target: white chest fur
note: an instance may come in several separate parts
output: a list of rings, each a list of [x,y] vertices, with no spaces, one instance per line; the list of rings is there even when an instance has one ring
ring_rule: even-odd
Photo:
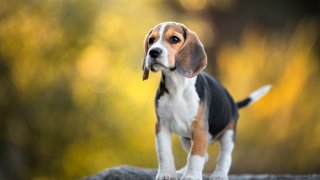
[[[191,125],[193,121],[198,110],[199,104],[199,97],[196,91],[195,85],[196,81],[196,77],[192,78],[186,78],[174,72],[169,73],[165,74],[165,81],[166,87],[170,94],[164,93],[158,100],[157,113],[160,119],[160,123],[170,128],[170,130],[178,135],[185,137],[191,137]]]

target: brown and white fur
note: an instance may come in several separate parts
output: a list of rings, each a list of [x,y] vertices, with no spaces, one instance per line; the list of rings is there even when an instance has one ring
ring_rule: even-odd
[[[156,137],[156,145],[158,160],[158,173],[155,179],[177,179],[179,176],[182,179],[202,179],[202,173],[204,165],[208,159],[207,148],[208,144],[218,140],[221,146],[221,151],[217,161],[216,168],[210,179],[228,179],[228,175],[232,160],[231,156],[234,146],[235,134],[238,115],[238,109],[253,103],[267,93],[271,86],[265,86],[251,94],[245,100],[235,103],[230,95],[222,85],[216,80],[201,71],[207,66],[207,57],[202,44],[196,34],[182,24],[174,22],[165,22],[155,26],[146,36],[144,46],[145,50],[143,64],[143,80],[147,79],[149,74],[149,70],[156,72],[161,71],[162,75],[159,87],[156,94],[155,105],[157,120],[155,125]],[[186,166],[178,171],[176,171],[171,143],[171,132],[181,136],[182,145],[188,153],[188,158]]]

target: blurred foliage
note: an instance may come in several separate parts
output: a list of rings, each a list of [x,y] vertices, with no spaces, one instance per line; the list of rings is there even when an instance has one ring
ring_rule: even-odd
[[[242,111],[238,127],[238,134],[232,169],[233,173],[257,173],[261,172],[290,173],[320,173],[320,159],[318,155],[320,148],[320,107],[319,41],[319,21],[318,16],[297,12],[296,19],[277,29],[263,29],[259,21],[243,20],[243,25],[231,31],[219,31],[219,27],[225,27],[212,13],[222,17],[221,12],[231,15],[240,4],[234,0],[140,1],[118,0],[120,1],[100,0],[11,1],[0,0],[0,171],[0,179],[71,179],[89,175],[110,166],[125,164],[147,167],[157,167],[154,140],[154,113],[153,100],[160,76],[154,73],[146,83],[141,81],[141,63],[143,55],[142,42],[149,29],[159,22],[173,20],[182,22],[198,33],[205,45],[209,56],[209,66],[206,70],[219,77],[236,99],[241,99],[253,90],[267,83],[273,84],[273,89],[266,97],[253,106]],[[175,136],[174,141],[177,168],[185,163],[186,156]],[[211,158],[206,167],[207,172],[214,170],[218,145],[209,148]],[[240,33],[234,38],[224,38],[231,34],[236,31]],[[277,16],[271,18],[277,21]]]

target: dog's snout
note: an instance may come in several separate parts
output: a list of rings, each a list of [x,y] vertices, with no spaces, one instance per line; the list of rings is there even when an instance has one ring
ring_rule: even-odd
[[[160,56],[162,52],[162,49],[158,48],[153,48],[155,49],[151,49],[149,52],[149,54],[152,58],[156,58]]]

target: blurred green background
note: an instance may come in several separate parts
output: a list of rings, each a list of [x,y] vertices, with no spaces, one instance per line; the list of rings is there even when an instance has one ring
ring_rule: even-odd
[[[0,0],[0,179],[73,179],[96,173],[104,168],[125,164],[143,167],[155,168],[157,164],[155,149],[154,128],[155,116],[153,104],[154,95],[160,78],[159,74],[151,74],[148,81],[142,82],[141,66],[143,54],[143,40],[147,32],[155,25],[163,21],[177,21],[185,24],[197,33],[204,44],[209,58],[206,71],[220,80],[238,100],[243,98],[258,87],[271,83],[274,87],[267,96],[253,106],[241,111],[231,173],[320,173],[320,81],[319,0],[283,0],[157,0],[153,1],[143,0],[134,1],[128,0],[40,0],[16,1]],[[174,136],[174,152],[177,169],[186,163],[186,155],[180,146],[178,138]],[[219,145],[209,146],[210,159],[205,168],[205,172],[213,172]]]

